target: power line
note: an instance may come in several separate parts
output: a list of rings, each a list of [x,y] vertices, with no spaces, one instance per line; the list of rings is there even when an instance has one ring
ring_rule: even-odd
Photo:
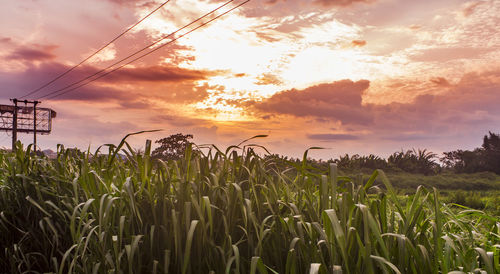
[[[212,22],[236,9],[250,1],[250,0],[245,1],[240,4],[217,16],[189,31],[148,52],[135,58],[128,62],[119,66],[114,69],[103,74],[101,73],[118,64],[134,56],[156,44],[172,35],[189,26],[193,24],[230,3],[235,0],[231,0],[202,16],[181,28],[161,38],[153,43],[129,56],[118,61],[104,69],[97,72],[79,81],[58,90],[49,93],[40,98],[52,99],[68,93],[79,88],[110,74],[122,68],[127,65],[140,59],[148,55],[153,53],[167,45],[172,43],[179,39],[204,26]],[[99,74],[99,76],[95,78],[90,80],[89,79]],[[71,87],[74,88],[67,89]],[[90,81],[85,82],[87,80]],[[72,87],[76,85],[76,87]]]
[[[146,46],[132,54],[112,64],[107,67],[96,72],[78,81],[57,90],[48,93],[42,96],[37,99],[45,98],[50,99],[57,97],[57,92],[63,92],[60,94],[66,94],[65,90],[86,81],[93,77],[102,73],[109,69],[146,50],[180,31],[199,21],[234,1],[235,0],[230,0],[222,5],[214,9],[209,12],[186,25],[169,34],[164,36],[152,43]],[[134,61],[143,57],[142,55],[141,57],[134,60],[125,64],[125,65],[129,64]],[[76,88],[69,90],[71,91],[82,86],[87,84],[77,86]],[[95,79],[88,82],[89,83],[98,79],[103,78],[101,77]],[[170,41],[165,44],[168,44],[178,39],[179,37],[177,39]]]
[[[133,25],[117,36],[109,42],[100,48],[89,56],[79,63],[58,76],[40,87],[36,89],[31,91],[19,98],[24,98],[26,97],[34,94],[53,83],[64,76],[78,67],[104,49],[131,30],[132,29],[143,21],[161,8],[171,0],[167,0]]]

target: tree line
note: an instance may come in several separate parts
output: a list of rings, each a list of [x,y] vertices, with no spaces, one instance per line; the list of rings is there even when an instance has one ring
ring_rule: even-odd
[[[491,132],[483,137],[483,142],[482,146],[473,150],[457,150],[448,152],[444,152],[442,157],[426,149],[414,149],[395,152],[386,159],[380,157],[372,154],[365,156],[356,154],[352,155],[346,154],[336,159],[331,159],[325,162],[320,160],[309,159],[312,165],[319,166],[332,162],[336,163],[339,169],[346,171],[354,171],[364,169],[381,169],[389,171],[402,171],[412,173],[428,175],[437,174],[443,171],[449,171],[457,173],[471,173],[488,171],[500,174],[500,135]],[[179,133],[156,141],[160,146],[153,151],[153,157],[164,160],[175,160],[182,157],[187,146],[193,143],[189,141],[194,136],[190,134],[186,135]],[[276,154],[272,154],[264,156],[269,160],[292,162],[297,162],[301,159],[295,159]]]

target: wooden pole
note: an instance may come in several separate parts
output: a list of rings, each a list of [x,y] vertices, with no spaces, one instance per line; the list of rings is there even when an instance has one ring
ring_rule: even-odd
[[[12,126],[13,124],[12,137],[12,151],[14,151],[16,150],[17,134],[17,124],[18,106],[17,107],[18,100],[16,99],[12,99],[13,103],[14,101],[13,121]]]
[[[36,105],[41,102],[37,101],[34,101],[33,103],[34,105],[33,109],[34,121],[34,128],[33,143],[34,147],[33,148],[36,153],[37,148],[36,147],[36,141],[37,127],[36,123],[37,123],[36,109]]]

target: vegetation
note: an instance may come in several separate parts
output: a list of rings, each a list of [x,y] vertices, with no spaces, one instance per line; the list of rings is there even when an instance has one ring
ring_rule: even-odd
[[[395,167],[407,172],[427,175],[434,174],[438,173],[440,167],[434,160],[437,156],[437,155],[424,149],[423,150],[419,149],[417,150],[413,149],[405,152],[397,152],[391,155],[387,160],[388,164]]]
[[[483,143],[481,148],[477,148],[472,151],[464,150],[458,150],[444,153],[442,160],[445,166],[458,173],[469,173],[487,171],[494,172],[500,175],[500,135],[489,132],[489,136],[485,135],[483,139]]]
[[[129,147],[125,139],[117,146],[108,146],[108,154],[74,152],[59,145],[56,160],[31,155],[31,146],[24,150],[20,144],[16,153],[0,153],[0,247],[0,269],[6,272],[101,273],[344,273],[448,273],[452,271],[500,273],[500,217],[459,205],[443,203],[438,190],[421,187],[406,197],[399,195],[382,171],[377,170],[367,179],[341,176],[332,162],[325,171],[314,167],[307,160],[307,150],[301,162],[261,158],[254,150],[254,146],[232,146],[223,152],[213,145],[204,153],[193,154],[189,144],[182,159],[165,161],[152,158],[151,141],[147,142],[143,153],[138,153]],[[125,159],[116,156],[120,152],[126,153]],[[383,188],[375,185],[376,180],[381,182]]]
[[[414,149],[395,152],[386,159],[380,157],[372,154],[365,156],[361,156],[357,154],[352,155],[346,154],[341,156],[337,159],[331,159],[327,161],[319,161],[312,159],[308,159],[310,164],[320,169],[326,169],[329,163],[336,163],[340,169],[347,173],[365,172],[369,170],[378,169],[382,169],[390,173],[405,173],[429,175],[448,174],[453,173],[457,174],[470,173],[477,173],[492,172],[500,175],[500,135],[489,132],[489,135],[484,135],[482,147],[476,149],[472,151],[465,150],[459,150],[443,153],[443,157],[439,158],[438,155],[425,149]],[[266,157],[275,159],[285,163],[288,161],[296,162],[300,162],[300,159],[289,159],[287,157],[274,154]]]
[[[157,159],[161,159],[165,161],[170,160],[177,160],[183,157],[188,146],[194,144],[188,140],[193,138],[193,135],[189,134],[183,135],[185,134],[178,133],[156,141],[154,142],[161,145],[152,152],[152,156]]]
[[[336,163],[339,169],[347,171],[355,171],[363,169],[383,169],[385,170],[389,168],[389,165],[386,160],[379,157],[371,154],[368,156],[361,156],[356,154],[351,156],[346,154],[343,156],[338,157],[340,158],[332,161]]]

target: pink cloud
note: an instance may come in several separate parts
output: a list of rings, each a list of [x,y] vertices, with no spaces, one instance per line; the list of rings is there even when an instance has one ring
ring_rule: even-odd
[[[373,0],[316,0],[315,2],[324,6],[348,6],[357,3],[370,3],[375,1]]]
[[[19,47],[9,54],[6,58],[8,60],[34,61],[45,61],[54,59],[56,56],[51,52],[59,46],[52,45],[35,45],[30,46],[23,46]],[[6,40],[9,41],[11,40]]]
[[[301,90],[292,89],[278,93],[263,101],[250,103],[256,109],[262,112],[274,114],[286,114],[299,117],[327,117],[331,119],[340,121],[344,124],[371,124],[372,118],[363,111],[362,100],[362,94],[369,86],[369,81],[365,80],[354,82],[350,80],[342,80],[331,83],[314,86]]]
[[[271,119],[278,119],[285,121],[284,117],[273,117],[272,115],[285,115],[298,118],[306,118],[325,119],[331,122],[341,122],[341,129],[346,129],[373,134],[389,140],[417,140],[425,137],[480,129],[497,127],[500,122],[500,109],[497,104],[500,100],[500,69],[482,73],[473,73],[465,74],[457,84],[451,85],[445,78],[439,77],[430,80],[443,89],[438,95],[424,94],[417,96],[414,100],[405,103],[395,102],[387,104],[361,104],[364,91],[368,88],[369,82],[365,80],[355,82],[346,80],[310,87],[303,90],[290,90],[281,92],[261,102],[252,102],[249,106],[262,117],[267,115]],[[334,139],[339,136],[321,135],[313,136],[317,139]]]
[[[112,3],[120,5],[123,5],[128,6],[126,5],[134,6],[143,5],[147,6],[156,4],[153,2],[155,1],[145,0],[107,0],[110,1]]]
[[[446,78],[442,77],[434,77],[429,80],[437,86],[442,87],[450,87],[451,85]]]
[[[473,14],[476,8],[480,5],[484,3],[485,2],[476,1],[472,1],[474,2],[470,2],[466,3],[464,9],[463,7],[462,14],[466,17],[467,17]]]
[[[95,82],[55,98],[55,100],[100,101],[114,101],[119,103],[124,107],[132,107],[137,108],[145,104],[144,98],[156,99],[171,103],[182,103],[202,101],[208,96],[208,86],[199,86],[195,81],[203,79],[212,72],[183,69],[174,67],[151,66],[153,67],[146,67],[129,68],[121,70],[102,78]],[[69,67],[55,62],[47,62],[37,66],[30,65],[25,72],[0,72],[0,84],[10,92],[2,94],[6,99],[15,96],[21,96],[40,86],[69,69]],[[61,93],[56,91],[95,73],[98,69],[92,66],[84,66],[76,69],[50,86],[32,95],[31,98],[37,98],[50,93],[48,97]]]
[[[0,39],[0,43],[8,43],[12,41],[13,40],[9,37],[1,37]]]

